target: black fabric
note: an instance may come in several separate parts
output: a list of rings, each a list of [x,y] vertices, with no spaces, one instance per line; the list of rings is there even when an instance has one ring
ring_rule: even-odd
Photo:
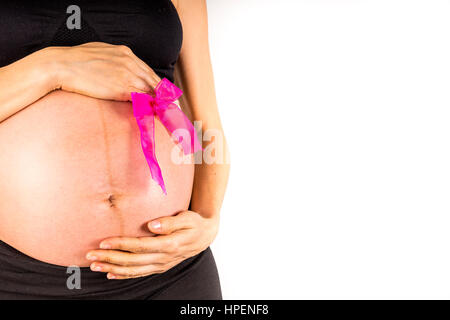
[[[67,8],[75,2],[66,0],[40,1],[36,2],[20,1],[0,1],[0,67],[7,65],[28,55],[33,52],[49,46],[72,46],[95,41],[117,44],[127,45],[161,77],[165,77],[173,82],[173,70],[178,57],[182,42],[182,26],[177,11],[170,0],[132,1],[134,0],[120,1],[79,0],[74,3],[81,9],[81,29],[67,29],[66,21],[72,14],[67,12]]]
[[[194,299],[207,300],[221,300],[222,298],[219,278],[213,255],[209,248],[197,255],[184,261],[164,273],[134,279],[118,280],[108,280],[105,273],[91,271],[88,267],[80,268],[81,289],[68,289],[67,280],[73,273],[67,273],[66,267],[46,263],[32,258],[26,255],[0,240],[0,300],[11,299],[52,299],[107,300],[111,299],[126,300],[190,300]]]

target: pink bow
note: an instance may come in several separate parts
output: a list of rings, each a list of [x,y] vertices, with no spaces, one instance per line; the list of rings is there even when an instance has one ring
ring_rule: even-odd
[[[182,95],[182,91],[167,79],[163,78],[155,88],[155,96],[143,93],[131,92],[133,112],[140,130],[141,136],[141,145],[152,175],[152,179],[156,181],[161,187],[164,193],[167,194],[161,171],[155,153],[154,120],[154,116],[156,115],[169,132],[173,135],[180,144],[185,154],[191,154],[203,149],[199,141],[194,127],[190,121],[174,102]],[[190,141],[183,139],[183,135],[178,129],[188,130]]]

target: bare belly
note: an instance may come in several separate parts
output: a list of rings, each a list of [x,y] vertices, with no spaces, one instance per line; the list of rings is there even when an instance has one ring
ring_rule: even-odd
[[[171,215],[188,208],[191,196],[194,168],[192,158],[189,164],[178,164],[170,159],[175,145],[164,127],[156,120],[156,152],[167,189],[167,195],[163,194],[160,188],[152,179],[140,145],[139,129],[133,116],[130,103],[101,100],[57,90],[0,123],[0,239],[33,258],[52,264],[85,266],[90,265],[85,258],[87,251],[97,248],[102,239],[113,236],[152,236],[146,227],[147,222],[157,217]]]

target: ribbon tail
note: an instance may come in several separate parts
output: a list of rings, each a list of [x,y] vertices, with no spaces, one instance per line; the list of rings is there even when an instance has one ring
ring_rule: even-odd
[[[166,128],[175,138],[179,143],[184,152],[185,155],[187,155],[198,151],[203,150],[202,145],[197,135],[195,128],[185,114],[179,109],[177,105],[170,103],[166,109],[157,111],[158,116],[161,122]]]
[[[155,130],[154,115],[147,115],[145,116],[140,116],[136,117],[137,122],[141,135],[141,145],[147,162],[151,173],[152,179],[156,181],[160,186],[165,195],[167,194],[164,182],[162,175],[161,170],[158,163],[155,152],[155,138],[154,134]]]

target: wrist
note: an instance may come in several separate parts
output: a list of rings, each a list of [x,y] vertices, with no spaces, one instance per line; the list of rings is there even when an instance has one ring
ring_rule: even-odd
[[[41,68],[40,73],[45,77],[44,81],[45,81],[48,92],[59,89],[63,86],[64,72],[63,58],[63,54],[65,51],[65,47],[48,47],[39,51],[38,54],[37,59],[40,59],[38,64]]]
[[[209,217],[204,217],[207,222],[208,230],[209,230],[212,237],[212,241],[215,239],[218,233],[219,229],[220,222],[220,218],[219,214],[214,215]]]
[[[199,206],[198,203],[194,203],[194,204],[191,202],[190,210],[194,211],[200,215],[204,218],[211,219],[211,220],[215,219],[219,219],[220,215],[220,208],[214,208],[210,206]]]

